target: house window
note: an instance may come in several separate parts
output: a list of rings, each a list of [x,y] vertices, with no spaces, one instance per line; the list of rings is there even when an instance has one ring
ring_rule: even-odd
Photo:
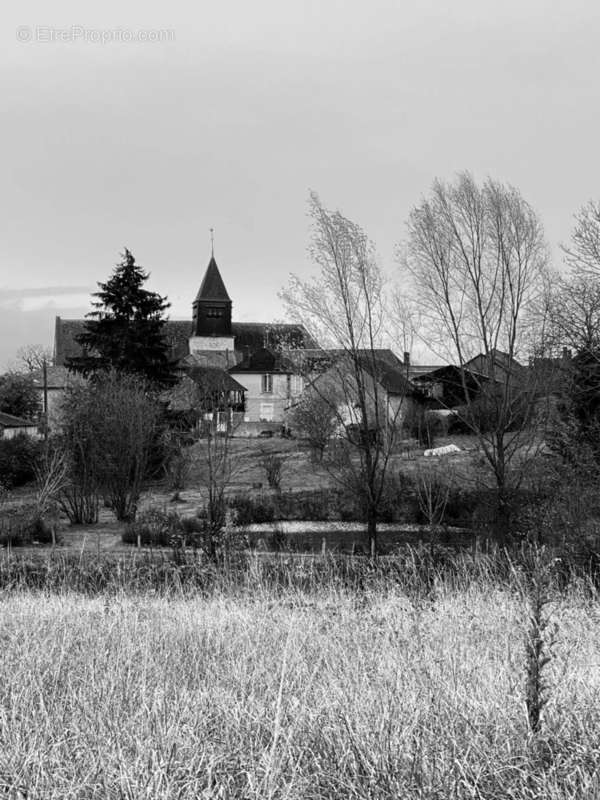
[[[272,422],[274,415],[274,403],[261,403],[259,417],[261,422]]]
[[[262,393],[273,393],[273,376],[270,374],[266,374],[262,376]]]

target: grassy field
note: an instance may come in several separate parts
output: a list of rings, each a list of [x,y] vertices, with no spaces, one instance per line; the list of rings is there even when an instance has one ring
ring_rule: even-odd
[[[209,598],[108,595],[87,599],[74,594],[7,593],[0,601],[0,784],[6,797],[51,798],[303,798],[592,798],[600,795],[598,768],[600,761],[600,617],[596,600],[577,588],[557,597],[549,608],[558,630],[548,673],[552,688],[540,736],[535,740],[528,731],[524,694],[525,604],[516,590],[478,583],[457,590],[442,582],[421,600],[383,585],[355,595],[327,587],[307,594],[295,589],[276,593],[257,582],[252,592],[216,594]]]

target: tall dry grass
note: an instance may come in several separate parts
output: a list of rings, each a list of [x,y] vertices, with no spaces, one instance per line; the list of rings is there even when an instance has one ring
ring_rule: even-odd
[[[56,798],[300,798],[593,798],[600,791],[596,768],[600,760],[600,618],[595,598],[576,586],[553,597],[548,611],[559,627],[547,676],[552,686],[538,737],[531,735],[525,706],[527,602],[515,586],[481,579],[461,584],[436,578],[425,593],[405,592],[400,583],[374,583],[357,592],[332,583],[308,589],[265,582],[257,573],[252,592],[220,590],[209,596],[107,593],[92,597],[24,591],[4,592],[0,604],[0,782],[7,797]]]

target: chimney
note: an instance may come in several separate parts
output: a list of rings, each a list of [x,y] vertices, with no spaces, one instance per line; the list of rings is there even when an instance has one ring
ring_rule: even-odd
[[[409,375],[410,365],[410,352],[406,351],[404,351],[403,356],[403,363],[405,368],[406,374],[407,379]]]
[[[569,348],[567,347],[563,347],[562,352],[562,356],[563,360],[570,360],[571,358],[571,352]]]

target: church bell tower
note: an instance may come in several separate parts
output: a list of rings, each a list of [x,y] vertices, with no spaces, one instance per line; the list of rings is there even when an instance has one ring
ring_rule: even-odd
[[[213,253],[207,268],[199,290],[193,304],[193,314],[192,335],[189,342],[190,353],[206,350],[234,351],[234,343],[231,320],[232,314],[232,302],[227,292]]]

